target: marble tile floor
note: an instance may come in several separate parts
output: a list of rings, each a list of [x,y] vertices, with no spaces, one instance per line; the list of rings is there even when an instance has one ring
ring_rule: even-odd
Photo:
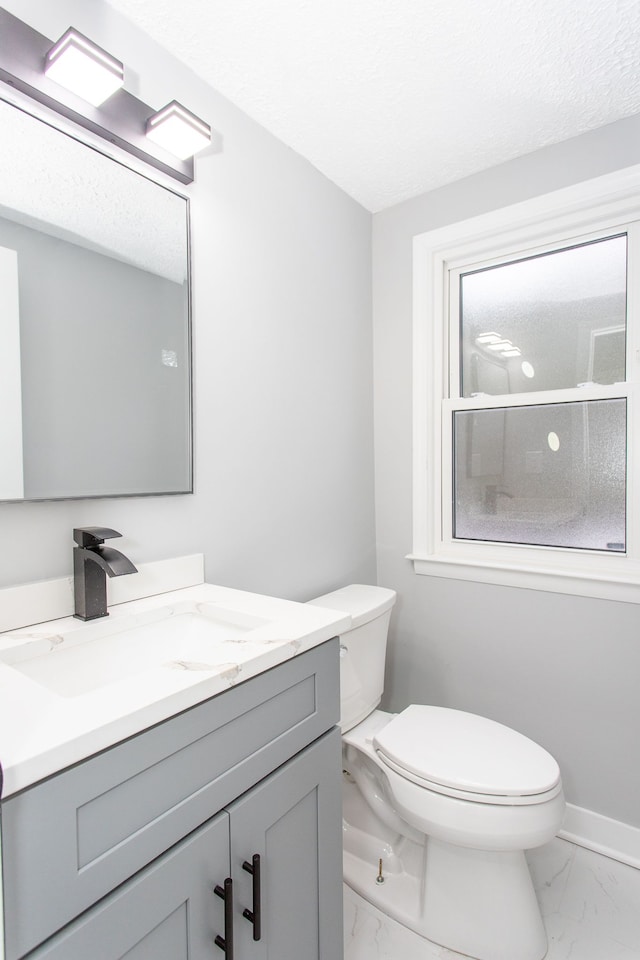
[[[545,960],[640,960],[640,870],[557,838],[546,846],[530,852],[528,857],[548,936],[549,948]],[[461,955],[430,943],[384,915],[345,885],[345,960],[461,960]]]

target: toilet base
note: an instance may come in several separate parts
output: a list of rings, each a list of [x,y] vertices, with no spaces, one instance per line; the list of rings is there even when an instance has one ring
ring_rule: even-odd
[[[432,942],[479,960],[542,960],[547,950],[547,939],[524,853],[519,851],[498,852],[469,849],[426,837],[423,844],[395,834],[373,816],[354,785],[346,783],[344,794],[344,879],[349,886],[383,912]],[[378,882],[380,859],[383,882]]]
[[[547,952],[547,938],[524,852],[518,851],[499,852],[467,849],[428,838],[426,854],[425,899],[422,929],[424,937],[458,952],[483,960],[541,960]]]

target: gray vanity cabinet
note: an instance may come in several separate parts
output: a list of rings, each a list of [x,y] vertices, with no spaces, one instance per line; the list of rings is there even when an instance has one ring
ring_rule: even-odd
[[[341,885],[336,879],[335,815],[341,816],[335,789],[335,757],[340,735],[335,730],[319,740],[85,914],[29,956],[29,960],[201,960],[229,957],[239,960],[337,960],[342,942]],[[254,863],[254,854],[260,857],[260,901],[254,903],[254,877],[243,866]],[[225,922],[225,902],[214,890],[222,891],[226,879],[231,878],[232,920]],[[255,922],[243,916],[255,906],[260,922],[260,940],[254,940]],[[225,941],[225,947],[216,945],[216,936]],[[231,952],[226,940],[233,940]]]
[[[336,960],[342,956],[340,755],[338,644],[334,639],[3,801],[2,814],[5,960],[215,960]],[[260,937],[250,915],[259,913]],[[259,856],[259,891],[253,865]],[[218,894],[233,891],[227,902]],[[215,938],[228,942],[226,952]]]
[[[224,930],[224,904],[213,892],[218,880],[226,875],[229,859],[228,814],[222,813],[149,867],[28,956],[31,960],[125,960],[192,960],[210,960],[219,950],[213,945],[216,934]]]

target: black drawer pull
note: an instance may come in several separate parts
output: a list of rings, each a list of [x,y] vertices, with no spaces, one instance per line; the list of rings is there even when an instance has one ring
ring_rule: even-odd
[[[260,855],[255,853],[252,858],[252,862],[244,861],[242,866],[244,870],[252,875],[253,881],[253,897],[252,910],[246,909],[243,910],[243,917],[253,924],[253,940],[258,942],[261,938],[261,878]]]
[[[233,909],[232,886],[232,878],[227,878],[224,882],[224,887],[217,885],[214,889],[215,894],[224,900],[224,938],[219,935],[215,936],[215,944],[224,951],[225,960],[233,960]]]

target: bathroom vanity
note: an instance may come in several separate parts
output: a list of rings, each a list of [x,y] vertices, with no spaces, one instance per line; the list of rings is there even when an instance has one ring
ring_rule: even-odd
[[[199,960],[218,956],[230,960],[337,960],[342,952],[340,762],[338,640],[345,619],[339,613],[204,585],[118,606],[114,621],[89,626],[67,619],[34,627],[0,635],[0,695],[14,688],[42,699],[40,721],[25,730],[19,747],[20,727],[0,744],[7,757],[1,814],[4,915],[4,960],[120,960]],[[85,672],[64,695],[57,689],[57,666],[37,679],[20,650],[61,637],[44,656],[31,649],[31,663],[72,651],[64,671],[74,673],[85,630],[99,655],[102,630],[118,658],[118,636],[140,643],[138,631],[163,633],[168,608],[193,633],[196,610],[209,614],[217,605],[228,619],[232,610],[253,618],[253,625],[216,643],[218,662],[169,661],[95,687],[96,676]]]

